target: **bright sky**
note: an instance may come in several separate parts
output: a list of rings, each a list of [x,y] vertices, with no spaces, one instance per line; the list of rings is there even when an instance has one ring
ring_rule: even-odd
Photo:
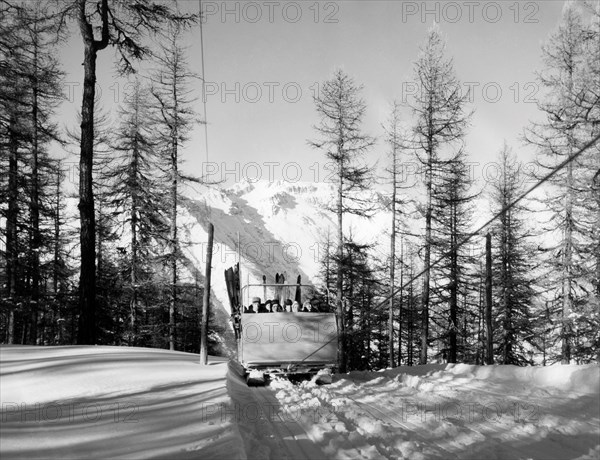
[[[209,171],[212,179],[254,179],[322,181],[328,173],[323,154],[308,145],[307,140],[314,137],[313,125],[318,121],[312,97],[322,82],[331,77],[336,68],[341,68],[363,85],[367,111],[364,127],[367,133],[380,137],[392,100],[406,98],[412,90],[414,64],[432,21],[437,21],[448,42],[447,53],[454,58],[456,72],[466,91],[471,86],[474,115],[467,139],[467,147],[476,177],[481,178],[494,172],[485,166],[493,161],[505,138],[523,162],[531,161],[531,151],[524,147],[520,137],[529,120],[540,117],[534,101],[542,95],[534,76],[542,67],[540,46],[557,25],[563,5],[563,1],[462,1],[452,2],[390,1],[289,1],[202,1],[206,16],[203,26],[208,144],[206,153],[204,126],[195,130],[185,152],[185,169],[197,175]],[[65,89],[74,102],[63,104],[64,122],[73,125],[75,111],[81,104],[82,72],[82,49],[79,31],[73,26],[73,35],[60,54],[68,75]],[[98,82],[104,107],[113,107],[127,92],[126,82],[115,78],[112,49],[100,54]],[[201,40],[200,25],[189,33],[189,59],[192,69],[201,74]],[[369,154],[369,161],[378,162],[381,170],[386,164],[386,145],[381,139]],[[180,1],[182,9],[198,11],[199,1]],[[203,117],[202,90],[199,80],[195,85],[199,96],[196,109]],[[408,111],[405,120],[412,124]]]

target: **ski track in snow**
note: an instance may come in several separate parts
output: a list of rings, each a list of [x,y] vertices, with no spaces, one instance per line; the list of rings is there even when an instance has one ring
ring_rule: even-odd
[[[585,366],[584,379],[564,382],[563,376],[583,368],[554,366],[553,372],[547,377],[545,389],[527,382],[531,368],[515,368],[511,366],[493,366],[495,379],[478,379],[471,371],[479,366],[467,366],[437,365],[424,375],[415,375],[423,372],[422,366],[369,373],[355,373],[337,377],[331,386],[318,386],[311,382],[296,385],[284,380],[274,380],[270,387],[283,407],[297,414],[296,418],[327,458],[483,459],[596,459],[600,452],[600,403],[598,395],[599,367]],[[511,380],[509,373],[522,374]]]
[[[283,416],[283,407],[272,392],[269,387],[248,387],[243,377],[243,371],[239,365],[231,362],[227,385],[229,393],[233,401],[234,415],[244,442],[247,457],[251,459],[317,459],[324,458],[324,454],[310,438],[303,427],[293,419]]]

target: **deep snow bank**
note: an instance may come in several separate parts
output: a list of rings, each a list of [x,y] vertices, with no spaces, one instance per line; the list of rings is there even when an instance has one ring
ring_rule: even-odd
[[[542,367],[522,367],[510,365],[499,365],[483,366],[464,364],[428,364],[416,366],[405,366],[373,372],[365,371],[354,371],[347,374],[348,378],[355,381],[368,380],[383,376],[390,378],[395,377],[408,386],[418,389],[420,385],[433,380],[445,381],[461,378],[465,379],[486,380],[496,382],[513,382],[543,388],[550,387],[565,391],[572,391],[578,393],[588,393],[595,394],[600,392],[600,368],[599,364],[579,365],[564,365],[558,364]]]
[[[478,380],[486,380],[496,382],[527,384],[536,387],[546,388],[550,387],[566,391],[573,391],[579,393],[598,393],[600,389],[600,368],[597,364],[583,365],[564,365],[558,364],[542,367],[522,367],[510,365],[503,365],[481,366],[462,364],[443,364],[436,370],[432,369],[425,373],[426,377],[443,380],[449,373],[456,378],[470,378]],[[407,380],[412,380],[408,376],[415,375],[409,368],[396,368],[396,372],[407,376]]]

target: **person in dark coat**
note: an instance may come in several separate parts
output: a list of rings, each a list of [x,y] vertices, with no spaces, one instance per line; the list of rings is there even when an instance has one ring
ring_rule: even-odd
[[[289,298],[285,300],[285,305],[283,311],[286,312],[291,312],[291,308],[293,303],[291,299],[290,300]]]
[[[311,312],[319,312],[321,311],[320,306],[320,302],[318,298],[317,297],[313,297],[311,300]]]
[[[253,297],[252,300],[252,304],[246,308],[244,312],[247,313],[257,313],[258,310],[260,305],[260,298],[258,297]]]
[[[279,300],[278,299],[274,299],[272,303],[272,311],[275,312],[282,312],[283,310],[282,306],[279,304]]]

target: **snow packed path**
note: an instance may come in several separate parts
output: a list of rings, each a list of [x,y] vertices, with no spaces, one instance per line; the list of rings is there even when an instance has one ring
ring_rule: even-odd
[[[42,347],[24,346],[0,346],[0,458],[17,459],[199,458],[204,459],[442,459],[600,459],[600,369],[599,365],[530,367],[437,364],[335,375],[332,385],[319,386],[311,382],[294,383],[276,378],[266,387],[247,387],[240,367],[235,363],[212,357],[209,366],[200,366],[196,354],[133,347],[85,346]]]
[[[281,406],[286,408],[285,417],[301,425],[327,458],[488,459],[596,459],[600,457],[600,404],[599,395],[600,369],[597,365],[585,366],[554,366],[543,368],[519,368],[512,366],[491,366],[449,365],[445,364],[398,368],[381,372],[357,372],[337,376],[330,386],[318,386],[308,381],[297,386],[285,380],[275,380],[270,386]]]

